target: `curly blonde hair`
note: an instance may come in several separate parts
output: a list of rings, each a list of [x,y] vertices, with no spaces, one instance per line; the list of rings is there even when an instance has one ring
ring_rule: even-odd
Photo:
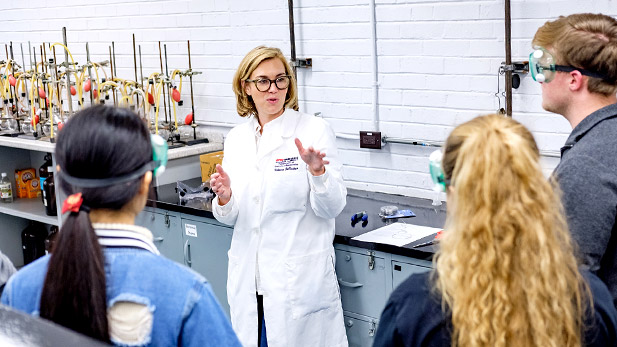
[[[257,111],[251,96],[247,95],[244,85],[245,81],[249,79],[254,70],[264,61],[270,59],[279,59],[284,65],[286,75],[290,76],[290,81],[285,101],[284,108],[291,108],[297,111],[299,109],[298,104],[296,79],[292,69],[280,49],[271,47],[259,46],[250,51],[242,60],[233,78],[233,90],[235,94],[237,103],[237,112],[242,118],[252,114],[257,116]]]
[[[451,314],[453,327],[452,346],[580,346],[582,342],[583,316],[591,300],[590,290],[579,271],[558,191],[543,175],[539,162],[539,152],[532,135],[523,125],[509,118],[497,115],[489,115],[476,118],[455,128],[448,138],[442,163],[446,180],[450,182],[448,193],[448,211],[445,232],[434,260],[435,270],[433,278],[436,290],[441,294],[443,310]]]

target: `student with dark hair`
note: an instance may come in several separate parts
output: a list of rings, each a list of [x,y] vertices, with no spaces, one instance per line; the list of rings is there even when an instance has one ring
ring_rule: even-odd
[[[63,213],[67,213],[51,256],[45,256],[25,267],[10,279],[2,296],[2,303],[31,314],[37,315],[94,338],[119,345],[152,346],[232,346],[240,345],[205,278],[190,270],[161,256],[152,241],[152,235],[149,230],[134,225],[135,218],[144,207],[154,171],[161,169],[161,160],[153,160],[153,148],[157,147],[143,122],[133,113],[125,109],[97,106],[81,111],[69,120],[59,135],[55,152],[61,188],[69,195],[63,206]]]

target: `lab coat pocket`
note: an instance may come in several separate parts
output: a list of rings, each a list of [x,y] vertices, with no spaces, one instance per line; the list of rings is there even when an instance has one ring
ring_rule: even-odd
[[[321,252],[299,257],[291,258],[286,262],[287,290],[290,301],[292,316],[295,319],[338,306],[337,304],[340,300],[333,262],[332,250],[327,250]]]
[[[296,170],[279,171],[275,171],[267,178],[269,187],[266,191],[266,199],[268,202],[265,206],[273,213],[284,213],[294,211],[305,211],[308,200],[309,185],[306,171],[306,167],[303,162]]]

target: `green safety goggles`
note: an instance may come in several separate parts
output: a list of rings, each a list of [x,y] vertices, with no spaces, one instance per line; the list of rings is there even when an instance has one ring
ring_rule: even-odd
[[[572,66],[555,64],[553,55],[542,47],[537,47],[529,56],[529,70],[534,81],[542,83],[543,82],[547,83],[553,80],[557,71],[567,72],[578,71],[582,74],[591,77],[605,79],[605,76],[594,72]]]

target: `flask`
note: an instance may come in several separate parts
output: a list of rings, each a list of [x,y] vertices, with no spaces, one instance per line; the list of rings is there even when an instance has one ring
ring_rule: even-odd
[[[13,201],[12,186],[10,181],[6,173],[4,171],[1,175],[0,184],[0,198],[2,202],[9,203]]]
[[[44,195],[44,199],[45,211],[47,215],[52,216],[57,216],[56,203],[56,197],[55,190],[54,177],[52,167],[48,167],[48,176],[43,183],[44,187],[43,191]]]

